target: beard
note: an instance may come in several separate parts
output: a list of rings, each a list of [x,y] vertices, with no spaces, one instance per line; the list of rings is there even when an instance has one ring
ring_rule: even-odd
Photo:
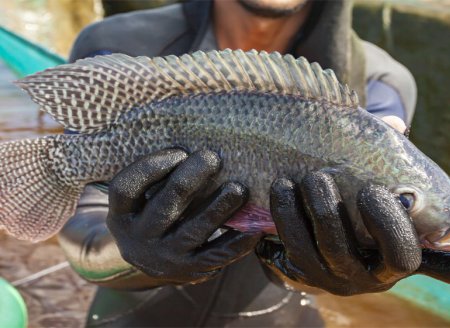
[[[268,18],[280,18],[290,16],[296,13],[301,10],[301,9],[309,0],[300,1],[292,6],[280,7],[275,6],[270,4],[262,3],[257,0],[237,0],[240,5],[247,11],[255,15],[256,16]]]

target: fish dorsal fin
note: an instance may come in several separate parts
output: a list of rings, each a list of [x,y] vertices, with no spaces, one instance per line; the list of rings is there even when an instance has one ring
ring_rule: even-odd
[[[131,57],[121,54],[116,54],[79,60],[75,63],[58,66],[27,77],[17,82],[45,112],[50,114],[68,129],[80,132],[91,132],[103,130],[117,121],[121,114],[135,107],[174,96],[204,93],[235,91],[253,91],[300,96],[305,99],[322,102],[346,108],[358,108],[357,94],[338,82],[334,73],[330,70],[324,70],[316,63],[311,64],[303,57],[296,59],[290,55],[254,51],[244,52],[240,50],[208,51],[207,53],[200,51],[191,54],[153,58],[143,57]]]

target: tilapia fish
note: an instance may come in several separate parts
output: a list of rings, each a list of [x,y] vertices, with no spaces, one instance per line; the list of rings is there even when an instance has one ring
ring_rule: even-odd
[[[247,52],[226,50],[154,58],[140,57],[134,58],[120,54],[85,59],[40,72],[17,82],[45,112],[50,114],[67,129],[79,133],[75,135],[59,135],[0,144],[0,225],[15,237],[33,241],[43,240],[55,234],[73,213],[84,186],[90,182],[109,181],[123,168],[145,155],[168,147],[181,146],[191,151],[210,149],[219,153],[223,160],[223,169],[215,182],[220,183],[229,179],[240,181],[250,188],[250,203],[228,223],[240,229],[270,229],[269,196],[270,183],[277,177],[288,176],[299,182],[308,171],[323,170],[332,174],[339,187],[360,241],[370,240],[356,207],[356,193],[368,182],[385,186],[403,199],[424,246],[450,251],[450,179],[442,170],[399,133],[359,107],[356,94],[338,82],[333,72],[289,55],[253,51]]]

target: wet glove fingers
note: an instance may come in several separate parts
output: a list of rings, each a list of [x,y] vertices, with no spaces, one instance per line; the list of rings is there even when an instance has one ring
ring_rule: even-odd
[[[220,160],[217,154],[207,151],[200,151],[188,156],[183,151],[178,159],[174,161],[172,166],[150,165],[150,167],[165,171],[159,174],[148,168],[148,162],[133,164],[122,172],[122,177],[116,178],[116,187],[112,190],[113,199],[116,203],[109,212],[108,219],[112,234],[123,259],[146,275],[152,286],[160,286],[170,284],[198,283],[215,276],[222,268],[252,251],[260,236],[255,234],[251,236],[235,231],[228,232],[210,242],[208,240],[212,233],[230,218],[246,202],[248,197],[246,188],[238,183],[226,183],[215,193],[211,194],[213,176],[220,170]],[[119,221],[124,223],[120,225],[114,223]],[[114,213],[117,208],[120,214]],[[123,203],[121,195],[125,197]]]
[[[180,217],[194,196],[220,169],[220,160],[217,154],[210,151],[200,151],[192,154],[184,162],[180,164],[170,176],[164,187],[149,200],[145,206],[142,217],[143,218],[139,225],[139,231],[146,233],[150,233],[155,236],[164,234]],[[152,220],[152,218],[160,218],[157,220]]]
[[[280,245],[265,239],[257,249],[258,256],[268,265],[286,273],[286,270],[291,270],[291,274],[295,274],[298,280],[304,280],[306,284],[313,285],[304,277],[314,277],[320,280],[329,280],[328,272],[317,249],[315,240],[313,236],[311,224],[307,219],[301,204],[300,198],[297,193],[297,188],[294,182],[286,178],[277,179],[272,185],[270,199],[273,218],[278,232],[286,252],[279,253]]]
[[[416,271],[421,263],[422,257],[419,240],[410,218],[407,212],[396,197],[383,187],[372,185],[368,185],[361,190],[358,194],[358,207],[366,227],[376,242],[382,258],[378,263],[373,264],[372,269],[373,274],[381,281],[387,283],[396,281]]]
[[[348,215],[335,182],[331,176],[322,172],[309,173],[302,181],[301,186],[301,191],[304,207],[312,223],[315,237],[319,251],[328,265],[329,270],[335,275],[342,278],[347,279],[354,275],[359,275],[366,274],[366,270],[355,247],[354,237],[351,232],[351,224],[348,219]]]
[[[439,251],[435,250],[427,249],[422,249],[422,261],[421,265],[417,271],[417,273],[424,274],[447,283],[450,283],[450,252]]]
[[[271,187],[270,199],[271,213],[281,240],[287,249],[302,249],[307,253],[313,254],[317,251],[314,246],[314,240],[311,234],[311,227],[306,220],[305,221],[301,203],[297,195],[297,187],[293,181],[285,178],[282,178],[275,180]]]
[[[110,210],[117,214],[133,213],[139,208],[144,198],[145,191],[155,183],[161,180],[179,164],[187,158],[187,153],[180,149],[167,149],[144,157],[128,166],[116,175],[112,180],[109,187],[109,198]]]
[[[112,180],[109,187],[109,213],[107,221],[108,227],[111,231],[117,231],[118,233],[129,228],[129,223],[126,219],[128,215],[140,210],[145,201],[145,191],[154,184],[160,181],[178,165],[187,158],[187,153],[179,149],[168,149],[147,156],[131,164],[116,175]],[[114,220],[110,219],[114,217]]]
[[[195,261],[197,264],[201,266],[204,271],[214,270],[228,265],[248,254],[253,251],[256,245],[262,236],[261,234],[257,233],[256,234],[244,233],[234,230],[229,230],[220,236],[209,242],[197,250],[194,255]]]
[[[347,245],[347,235],[342,225],[342,213],[335,209],[317,209],[321,206],[331,207],[337,204],[323,198],[325,189],[336,198],[339,193],[335,190],[330,178],[322,174],[310,174],[302,184],[302,193],[296,192],[294,182],[284,179],[280,179],[273,185],[271,199],[272,214],[278,230],[285,249],[278,244],[265,240],[258,245],[257,253],[274,272],[279,277],[288,277],[289,283],[301,289],[298,285],[302,283],[310,286],[323,288],[332,293],[339,295],[351,295],[357,293],[358,289],[349,285],[349,276],[357,275],[359,279],[372,279],[358,259],[353,250]],[[334,258],[332,252],[328,253],[322,250],[322,247],[331,247],[323,241],[327,238],[335,238],[325,225],[324,221],[332,219],[335,226],[339,225],[343,240],[338,239],[339,248],[347,258],[338,257]],[[323,257],[323,253],[327,254],[329,260],[333,263],[340,261],[345,261],[350,265],[347,269],[348,274],[344,274],[345,268],[337,264],[333,268]],[[312,192],[313,201],[307,196],[302,194]],[[317,216],[322,216],[317,224]],[[317,238],[321,239],[322,243],[317,243]],[[300,204],[301,198],[305,204]],[[316,231],[311,227],[316,225]],[[295,230],[289,227],[295,226]],[[318,235],[324,232],[324,236]],[[334,217],[330,217],[333,213]]]
[[[183,248],[194,248],[199,247],[206,242],[211,235],[219,228],[230,219],[231,216],[245,204],[248,198],[248,189],[241,184],[233,182],[228,182],[224,184],[210,197],[210,203],[197,214],[183,220],[177,225],[176,230],[166,237],[171,238],[179,244]]]

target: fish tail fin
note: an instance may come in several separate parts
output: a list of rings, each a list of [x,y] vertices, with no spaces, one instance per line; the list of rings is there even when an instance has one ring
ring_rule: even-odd
[[[58,140],[56,136],[37,139],[29,139],[4,143],[0,143],[0,227],[16,238],[36,242],[46,239],[54,235],[73,214],[84,186],[70,186],[61,181],[53,168],[51,159],[57,148]]]

